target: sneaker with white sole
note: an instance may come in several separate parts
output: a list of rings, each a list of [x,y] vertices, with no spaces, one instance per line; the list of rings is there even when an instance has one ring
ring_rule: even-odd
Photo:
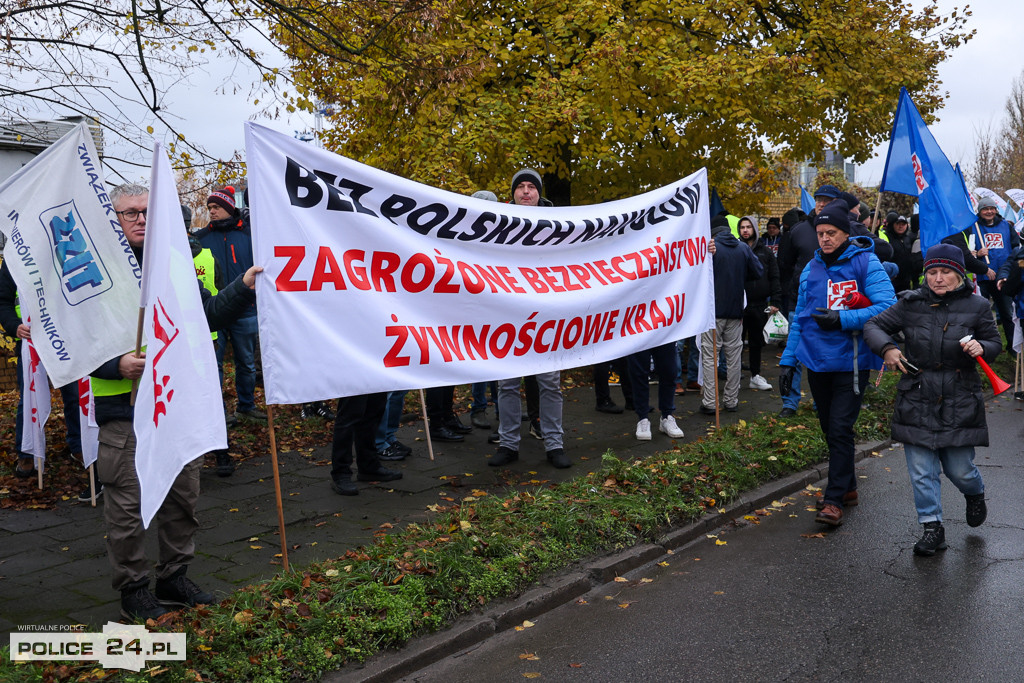
[[[760,375],[755,375],[750,379],[749,388],[753,390],[771,391],[774,387],[769,383]]]
[[[671,438],[680,438],[684,437],[684,432],[678,426],[673,415],[669,415],[661,418],[659,427],[661,432],[664,433]]]
[[[649,419],[643,419],[638,421],[636,429],[636,439],[643,441],[650,441],[652,437],[651,430],[651,425]]]

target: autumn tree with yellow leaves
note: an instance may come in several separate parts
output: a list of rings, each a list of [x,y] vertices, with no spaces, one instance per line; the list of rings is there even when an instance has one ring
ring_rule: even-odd
[[[704,165],[735,213],[751,210],[781,182],[780,161],[817,157],[826,148],[838,149],[845,157],[862,161],[888,134],[900,86],[906,86],[923,112],[933,111],[943,101],[935,71],[951,50],[970,37],[965,14],[940,15],[933,5],[919,11],[896,0],[542,0],[528,3],[479,0],[338,3],[331,0],[299,0],[312,28],[327,24],[357,50],[339,53],[327,44],[309,40],[308,29],[280,28],[274,35],[294,60],[301,107],[330,105],[326,147],[376,167],[424,182],[462,192],[486,188],[508,198],[507,182],[517,167],[533,166],[542,171],[548,196],[557,204],[597,202],[635,194],[685,176]]]

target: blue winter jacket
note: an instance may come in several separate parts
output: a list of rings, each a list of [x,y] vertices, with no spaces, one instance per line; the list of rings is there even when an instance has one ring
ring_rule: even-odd
[[[891,281],[873,251],[873,245],[863,238],[851,238],[848,246],[832,266],[826,267],[820,248],[800,275],[798,299],[794,314],[791,318],[789,335],[786,348],[780,361],[780,366],[795,366],[797,360],[812,371],[821,372],[853,371],[854,334],[859,335],[866,321],[894,304],[896,299]],[[840,310],[841,330],[823,330],[811,316],[819,308]],[[858,340],[858,369],[878,369],[882,366],[881,358],[874,354],[862,340]],[[847,310],[841,301],[842,295],[853,291],[861,293],[873,304],[867,308]]]
[[[195,237],[204,248],[210,249],[215,259],[220,265],[225,281],[230,282],[242,275],[253,265],[253,256],[251,232],[248,222],[237,217],[213,221],[206,227],[196,232]],[[257,315],[255,302],[242,317]]]

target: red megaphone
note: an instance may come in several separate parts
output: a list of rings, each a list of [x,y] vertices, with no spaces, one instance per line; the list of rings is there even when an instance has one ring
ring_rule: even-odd
[[[1011,387],[1011,385],[1005,382],[998,377],[987,362],[980,356],[975,358],[990,382],[994,392],[994,395],[998,395]],[[967,335],[960,340],[960,344],[964,344],[973,339],[973,335]]]

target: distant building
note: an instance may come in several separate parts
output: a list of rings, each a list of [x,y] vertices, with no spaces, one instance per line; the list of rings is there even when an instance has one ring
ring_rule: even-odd
[[[97,151],[102,159],[103,153],[103,139],[102,130],[93,118],[82,116],[73,116],[47,121],[0,121],[0,181],[5,180],[36,156],[83,121],[89,123]]]

